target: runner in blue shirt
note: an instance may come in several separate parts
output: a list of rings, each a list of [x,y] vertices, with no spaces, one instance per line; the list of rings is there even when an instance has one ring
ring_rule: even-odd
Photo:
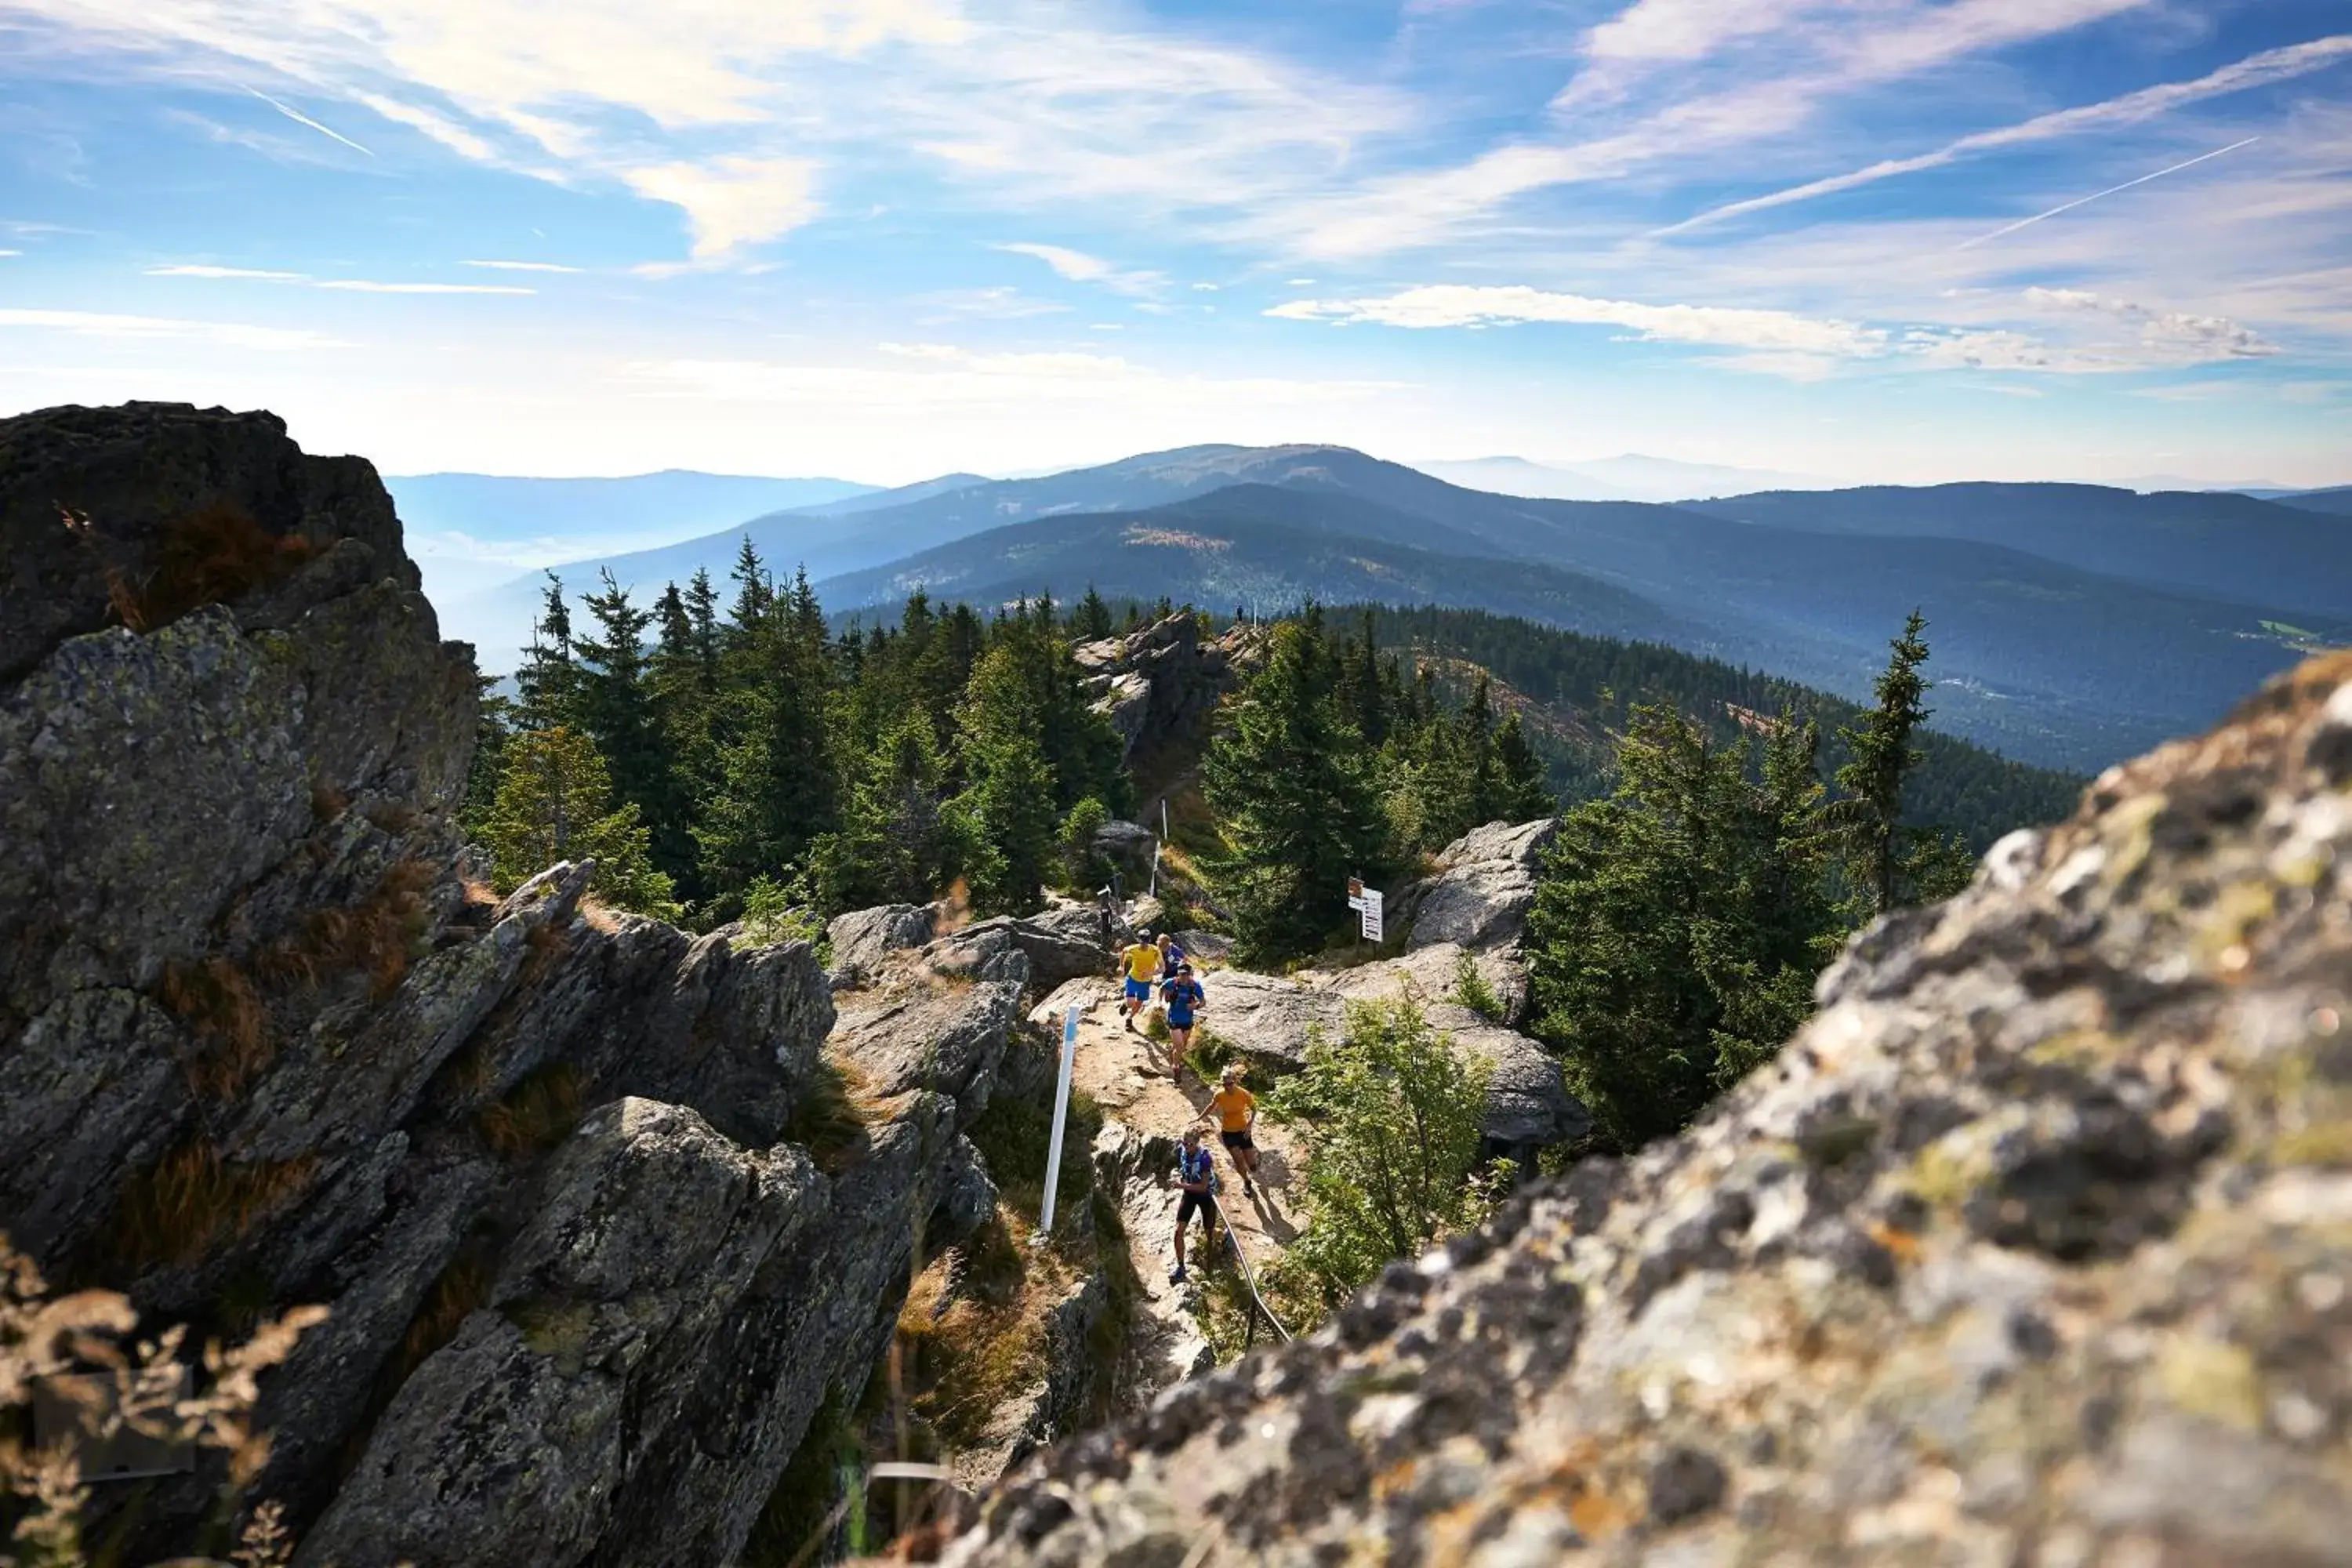
[[[1217,1182],[1213,1155],[1201,1142],[1201,1128],[1196,1124],[1186,1128],[1177,1159],[1178,1184],[1182,1194],[1177,1213],[1174,1234],[1175,1266],[1170,1276],[1171,1284],[1180,1284],[1186,1279],[1186,1229],[1195,1213],[1202,1216],[1209,1258],[1214,1257],[1218,1212],[1215,1192]]]
[[[1160,998],[1165,1007],[1170,1036],[1172,1073],[1181,1074],[1198,1012],[1204,1010],[1205,994],[1188,963],[1178,963],[1172,976],[1160,987]]]

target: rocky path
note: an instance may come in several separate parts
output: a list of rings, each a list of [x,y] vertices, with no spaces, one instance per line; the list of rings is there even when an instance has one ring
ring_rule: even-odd
[[[1291,1135],[1262,1116],[1255,1134],[1261,1154],[1257,1197],[1246,1197],[1226,1151],[1216,1142],[1208,1105],[1211,1089],[1188,1067],[1171,1077],[1168,1045],[1123,1029],[1115,992],[1108,981],[1085,996],[1073,1083],[1103,1109],[1107,1126],[1097,1150],[1098,1169],[1107,1162],[1117,1169],[1130,1254],[1149,1312],[1161,1326],[1152,1382],[1174,1382],[1205,1368],[1210,1362],[1195,1318],[1202,1279],[1202,1234],[1197,1226],[1189,1236],[1191,1277],[1182,1286],[1168,1283],[1174,1215],[1181,1194],[1173,1181],[1174,1149],[1186,1126],[1200,1122],[1214,1152],[1223,1185],[1220,1204],[1253,1268],[1263,1269],[1296,1235],[1296,1180],[1300,1167]],[[1065,1005],[1073,998],[1066,990],[1055,1000]]]

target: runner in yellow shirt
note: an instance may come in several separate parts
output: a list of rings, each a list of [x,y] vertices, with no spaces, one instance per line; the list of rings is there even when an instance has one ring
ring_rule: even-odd
[[[1120,1008],[1128,1032],[1138,1032],[1134,1017],[1151,998],[1154,980],[1159,974],[1161,960],[1160,952],[1148,932],[1139,933],[1135,943],[1122,951],[1119,962],[1124,979],[1124,993]]]
[[[1241,1086],[1242,1065],[1229,1062],[1222,1071],[1220,1088],[1210,1099],[1210,1108],[1217,1114],[1223,1142],[1243,1178],[1245,1194],[1255,1198],[1254,1176],[1259,1157],[1252,1138],[1256,1111],[1255,1097]]]

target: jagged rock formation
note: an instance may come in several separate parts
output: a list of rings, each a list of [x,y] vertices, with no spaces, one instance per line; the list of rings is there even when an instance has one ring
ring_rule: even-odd
[[[304,457],[272,416],[136,405],[0,421],[0,1223],[58,1279],[124,1288],[152,1319],[234,1332],[258,1312],[318,1301],[332,1312],[265,1385],[259,1415],[275,1445],[252,1495],[285,1503],[309,1564],[721,1563],[738,1551],[815,1413],[880,1356],[917,1260],[984,1220],[996,1192],[962,1131],[987,1100],[1030,962],[1017,942],[966,933],[977,968],[955,1005],[869,1016],[864,997],[835,1003],[807,943],[749,950],[596,907],[584,867],[560,865],[501,901],[486,889],[452,820],[476,725],[469,650],[440,641],[387,498],[365,462]],[[207,1470],[144,1487],[125,1548],[142,1560],[179,1550],[217,1506],[220,1475]]]
[[[1181,611],[1128,635],[1079,645],[1074,655],[1087,679],[1087,690],[1125,741],[1125,758],[1130,763],[1174,745],[1196,746],[1203,741],[1218,700],[1259,656],[1263,639],[1255,625],[1238,625],[1213,641],[1202,644],[1197,619]]]
[[[2352,1550],[2352,657],[2336,656],[2273,684],[2210,737],[2176,744],[2100,778],[2073,821],[2002,841],[1962,897],[1874,927],[1822,980],[1821,1016],[1691,1131],[1622,1163],[1595,1159],[1515,1200],[1488,1230],[1389,1272],[1310,1341],[1181,1386],[1136,1423],[1090,1435],[1022,1471],[947,1556],[956,1565],[1150,1562],[1301,1563],[1371,1558],[1434,1563],[2333,1563]]]

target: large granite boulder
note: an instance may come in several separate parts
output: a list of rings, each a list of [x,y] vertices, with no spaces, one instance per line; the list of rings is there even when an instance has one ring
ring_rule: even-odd
[[[850,911],[835,917],[826,928],[833,962],[832,973],[845,984],[857,984],[884,969],[891,953],[925,945],[932,939],[936,911],[929,906],[894,904]]]
[[[1558,835],[1558,818],[1546,818],[1520,824],[1488,823],[1455,840],[1439,856],[1436,873],[1407,889],[1390,917],[1409,929],[1408,950],[1441,943],[1477,949],[1517,944],[1534,900],[1542,854]]]
[[[1202,642],[1197,617],[1181,610],[1133,633],[1079,645],[1073,652],[1097,710],[1105,714],[1125,742],[1125,756],[1130,763],[1175,744],[1196,744],[1203,739],[1218,702],[1261,658],[1263,639],[1254,626],[1237,626],[1214,641]]]
[[[1823,978],[1820,1016],[1692,1130],[1624,1162],[1594,1159],[1516,1198],[1487,1229],[1388,1272],[1313,1338],[1184,1386],[1134,1423],[1084,1437],[1017,1474],[945,1559],[960,1566],[1154,1561],[1300,1564],[1360,1558],[1469,1563],[2342,1563],[2352,1531],[2352,656],[2336,656],[2275,682],[2216,731],[2104,774],[2069,823],[2004,840],[1961,897],[1880,922]]]
[[[1590,1129],[1590,1113],[1567,1089],[1559,1063],[1535,1042],[1461,1005],[1442,989],[1423,990],[1400,974],[1400,966],[1367,965],[1311,984],[1241,970],[1221,969],[1202,975],[1207,1000],[1202,1021],[1216,1037],[1276,1073],[1301,1068],[1315,1040],[1342,1035],[1349,1002],[1411,1000],[1459,1052],[1476,1058],[1489,1071],[1487,1107],[1482,1128],[1489,1155],[1514,1159],[1529,1168],[1539,1151],[1582,1137]]]
[[[986,1102],[1031,961],[1016,943],[920,1008],[827,1047],[836,1007],[809,943],[761,947],[612,911],[588,897],[592,867],[563,863],[498,899],[453,820],[476,733],[470,652],[440,637],[383,490],[364,461],[306,458],[272,416],[138,405],[0,420],[0,1226],[56,1279],[121,1289],[157,1324],[325,1304],[331,1312],[259,1390],[269,1458],[247,1495],[282,1504],[309,1563],[621,1563],[732,1561],[818,1411],[856,1393],[887,1342],[919,1256],[967,1233],[993,1211],[994,1188],[964,1130]],[[220,1520],[224,1460],[93,1496],[90,1529],[127,1561],[175,1556]],[[929,941],[931,912],[898,910],[844,934],[853,953]]]

